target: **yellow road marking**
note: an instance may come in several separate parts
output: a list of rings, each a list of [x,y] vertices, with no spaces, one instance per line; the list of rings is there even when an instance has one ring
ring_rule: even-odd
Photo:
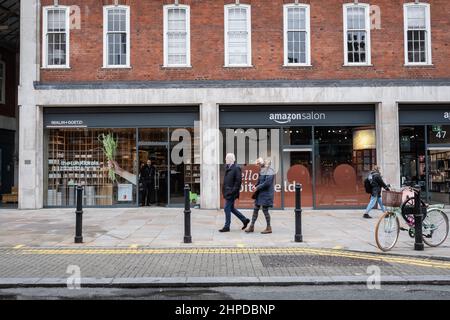
[[[244,244],[238,243],[240,244],[235,245],[240,248],[244,248],[246,246]]]
[[[348,258],[369,260],[392,263],[405,264],[424,267],[428,267],[450,269],[450,262],[444,261],[427,260],[427,259],[379,255],[374,254],[344,251],[332,249],[296,248],[188,248],[166,249],[137,248],[116,248],[112,249],[108,248],[86,248],[74,249],[66,248],[56,249],[34,248],[25,248],[18,251],[20,254],[41,255],[59,255],[102,254],[109,255],[132,254],[292,254],[305,253],[324,256],[344,257]]]
[[[19,249],[25,246],[23,245],[17,245],[13,248],[15,249]]]
[[[135,244],[130,245],[130,249],[131,248],[135,249],[138,248],[139,245]]]

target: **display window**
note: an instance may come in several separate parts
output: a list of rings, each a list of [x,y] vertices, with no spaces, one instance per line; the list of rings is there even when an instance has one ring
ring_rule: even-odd
[[[107,206],[123,204],[130,205],[136,201],[137,166],[136,151],[136,129],[50,129],[46,131],[47,141],[47,173],[45,201],[45,206],[75,206],[75,189],[77,185],[83,186],[83,203],[87,206]],[[120,175],[118,171],[129,173]]]
[[[301,185],[302,189],[301,197],[302,207],[359,207],[367,205],[368,196],[365,192],[363,182],[376,163],[376,143],[374,126],[318,127],[306,126],[298,127],[281,127],[277,129],[262,129],[271,132],[278,131],[280,135],[278,148],[271,148],[279,151],[271,157],[280,160],[274,185],[274,208],[289,208],[295,206],[295,187],[297,183]],[[238,162],[242,168],[243,183],[241,189],[241,195],[237,205],[242,208],[252,208],[255,201],[251,198],[253,187],[258,178],[259,172],[258,167],[253,164],[253,158],[263,153],[257,146],[267,136],[255,134],[261,129],[245,129],[228,128],[221,131],[224,141],[223,155],[229,152],[241,153],[241,159],[245,160]],[[230,148],[230,135],[226,136],[226,130],[246,136],[245,143],[238,147]],[[221,175],[221,186],[226,167],[222,166]],[[251,145],[251,140],[256,140],[257,144]]]
[[[46,152],[46,180],[45,207],[60,207],[75,206],[75,190],[78,185],[83,186],[83,206],[171,206],[184,205],[184,185],[190,185],[190,201],[195,206],[200,204],[200,159],[198,143],[194,128],[138,128],[121,129],[103,128],[58,128],[45,130]]]
[[[376,152],[375,129],[372,125],[367,127],[316,127],[314,130],[314,145],[315,157],[316,207],[355,207],[367,205],[368,200],[368,196],[365,191],[363,182],[376,163]]]

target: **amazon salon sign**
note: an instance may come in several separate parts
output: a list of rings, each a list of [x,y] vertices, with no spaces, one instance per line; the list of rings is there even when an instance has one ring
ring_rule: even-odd
[[[311,112],[295,113],[270,113],[269,118],[269,120],[271,120],[277,123],[282,124],[287,124],[292,122],[293,121],[302,121],[321,120],[325,120],[326,118],[326,114],[324,113],[320,113],[312,111]]]
[[[304,106],[299,107],[285,106],[280,106],[276,107],[272,106],[236,107],[220,107],[220,122],[221,127],[234,127],[238,126],[247,127],[256,127],[260,126],[271,127],[291,126],[314,125],[366,125],[375,123],[374,106],[360,105],[352,105],[350,106],[312,106],[308,107]]]

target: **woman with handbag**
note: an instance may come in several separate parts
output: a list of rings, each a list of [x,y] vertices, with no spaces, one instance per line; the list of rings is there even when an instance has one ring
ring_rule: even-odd
[[[247,234],[248,233],[254,232],[254,226],[256,221],[258,217],[259,210],[262,208],[267,224],[266,229],[261,232],[263,234],[267,234],[272,233],[271,223],[270,225],[271,220],[269,212],[269,208],[273,206],[274,192],[274,187],[273,187],[275,171],[270,167],[271,162],[262,158],[258,158],[255,163],[260,166],[260,172],[258,180],[256,184],[256,189],[252,197],[255,201],[254,210],[250,226],[246,230]]]

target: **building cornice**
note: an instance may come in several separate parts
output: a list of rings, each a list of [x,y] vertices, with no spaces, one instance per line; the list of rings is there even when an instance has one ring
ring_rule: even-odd
[[[107,82],[102,81],[88,82],[34,82],[34,88],[37,90],[73,90],[86,89],[90,90],[95,89],[173,89],[228,88],[289,88],[338,87],[435,87],[450,86],[450,78],[444,78],[442,79],[363,79],[341,80],[200,80],[178,81],[119,81],[115,82],[111,81]]]

